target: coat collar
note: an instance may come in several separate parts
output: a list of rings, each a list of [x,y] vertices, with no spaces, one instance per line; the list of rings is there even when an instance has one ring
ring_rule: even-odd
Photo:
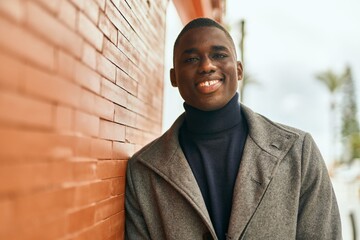
[[[140,161],[166,180],[180,193],[182,194],[197,212],[204,221],[212,235],[216,236],[213,226],[200,190],[198,186],[195,178],[182,150],[179,143],[178,138],[179,130],[185,119],[185,115],[183,113],[174,123],[167,132],[153,143],[154,147],[149,146],[146,151],[138,156]]]
[[[255,113],[244,105],[240,105],[243,111],[249,127],[249,133],[246,141],[242,158],[233,194],[233,203],[228,232],[228,236],[232,239],[239,239],[244,233],[248,224],[253,216],[281,161],[299,136],[297,134]],[[150,168],[167,181],[185,197],[203,219],[213,236],[216,236],[203,199],[195,178],[179,144],[178,137],[179,129],[184,120],[184,115],[181,115],[166,133],[152,144],[154,147],[148,147],[145,154],[139,155],[139,159],[142,163]]]
[[[267,189],[281,161],[290,149],[298,137],[296,133],[286,129],[255,113],[244,105],[241,106],[249,126],[249,134],[245,144],[244,151],[235,185],[233,196],[233,204],[228,233],[231,239],[238,239],[243,236],[249,223],[261,201],[263,196]]]

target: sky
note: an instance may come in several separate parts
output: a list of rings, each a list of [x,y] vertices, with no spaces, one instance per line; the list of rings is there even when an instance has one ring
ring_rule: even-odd
[[[340,150],[333,147],[331,140],[331,126],[335,120],[330,118],[329,109],[329,94],[325,86],[315,78],[316,74],[330,69],[340,74],[348,64],[351,68],[356,86],[358,108],[360,104],[360,0],[322,0],[312,1],[308,0],[298,1],[275,0],[271,1],[237,0],[227,0],[227,5],[225,21],[228,26],[236,44],[240,41],[240,20],[244,18],[246,31],[245,39],[244,64],[246,70],[257,83],[249,85],[245,91],[243,103],[259,113],[275,121],[301,129],[310,133],[315,140],[327,163],[331,165],[331,156],[339,154]],[[165,94],[163,127],[165,131],[183,110],[182,101],[176,89],[169,84],[168,72],[172,65],[171,59],[173,43],[182,26],[174,8],[170,2],[167,16],[168,26],[165,56]]]

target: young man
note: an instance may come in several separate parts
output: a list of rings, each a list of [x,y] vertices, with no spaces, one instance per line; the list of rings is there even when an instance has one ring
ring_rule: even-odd
[[[179,117],[167,132],[134,155],[128,162],[126,189],[126,239],[135,240],[145,239],[168,240],[233,239],[307,239],[341,239],[341,229],[338,208],[330,180],[323,160],[311,136],[299,130],[272,122],[238,102],[237,86],[243,75],[242,64],[237,61],[234,44],[229,34],[222,26],[210,19],[201,18],[194,20],[187,24],[179,35],[174,46],[174,67],[170,73],[172,85],[178,88],[184,102],[185,113]]]

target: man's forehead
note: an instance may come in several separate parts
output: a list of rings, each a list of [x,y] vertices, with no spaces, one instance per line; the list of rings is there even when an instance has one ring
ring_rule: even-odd
[[[227,37],[226,33],[222,30],[216,27],[210,26],[205,26],[203,27],[198,27],[190,29],[181,36],[179,40],[180,40],[180,42],[184,39],[199,37],[204,37],[205,39],[207,34],[217,35],[222,37],[227,38]],[[202,32],[202,34],[201,34],[198,32]],[[205,35],[204,33],[205,31]]]
[[[178,44],[175,47],[175,49],[189,49],[196,48],[199,43],[203,44],[206,42],[210,42],[213,47],[218,49],[222,47],[229,48],[234,45],[233,44],[232,39],[230,39],[224,31],[216,27],[208,26],[204,27],[199,27],[191,29],[184,33],[179,40]],[[210,37],[208,36],[211,35]]]

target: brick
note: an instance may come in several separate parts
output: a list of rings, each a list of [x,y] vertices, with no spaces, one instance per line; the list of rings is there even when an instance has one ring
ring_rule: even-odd
[[[91,152],[90,156],[94,158],[103,159],[111,159],[112,155],[112,142],[107,140],[99,139],[92,139],[91,142]]]
[[[134,8],[134,5],[132,0],[125,0],[126,4],[132,9]],[[137,14],[136,13],[136,15],[137,15]]]
[[[112,179],[111,180],[111,195],[113,196],[120,195],[125,193],[125,177],[117,177]]]
[[[55,163],[39,163],[15,164],[3,165],[0,169],[0,181],[1,179],[0,188],[0,192],[4,193],[9,192],[9,193],[20,192],[28,191],[38,189],[43,187],[50,186],[61,183],[65,181],[70,181],[72,177],[71,177],[69,169],[69,164],[65,162],[57,162]]]
[[[147,84],[143,85],[139,85],[138,88],[138,95],[137,95],[140,100],[147,103],[148,104],[154,106],[156,106],[156,98],[162,98],[162,94],[156,95],[152,94],[153,92],[157,92],[161,93],[163,92],[162,88],[156,89],[150,84]],[[160,82],[159,85],[161,85]]]
[[[103,240],[109,237],[110,229],[109,223],[110,225],[110,221],[111,220],[107,219],[106,220],[98,222],[97,224],[81,232],[77,235],[74,237],[70,239],[75,240],[86,240],[90,239],[95,240]]]
[[[115,25],[117,29],[127,36],[129,34],[133,31],[131,28],[131,27],[128,22],[127,22],[119,11],[110,0],[107,0],[107,3],[105,9],[105,13],[108,17],[111,22]]]
[[[113,178],[109,181],[111,182],[110,188],[111,186],[111,195],[114,196],[121,195],[125,193],[125,177],[115,177],[117,178]]]
[[[99,73],[110,81],[115,82],[116,70],[116,66],[110,61],[102,55],[101,54],[97,54],[96,63],[96,68]]]
[[[127,92],[119,87],[115,84],[103,78],[102,81],[101,95],[106,98],[117,104],[122,106],[126,106],[127,104]]]
[[[98,181],[91,183],[82,185],[75,188],[74,205],[76,207],[80,207],[86,205],[92,204],[103,200],[109,198],[111,195],[111,182],[109,181]]]
[[[68,81],[63,78],[55,76],[46,72],[29,67],[26,67],[25,72],[24,85],[23,87],[26,93],[43,98],[46,100],[51,101],[55,103],[60,103],[75,107],[79,106],[79,97],[81,90],[81,88],[72,82]]]
[[[123,160],[104,160],[98,162],[98,169],[97,167],[98,176],[99,178],[104,179],[117,177],[121,177],[125,176],[127,161]]]
[[[102,32],[98,29],[96,25],[89,20],[84,14],[80,13],[79,15],[78,26],[78,30],[81,35],[91,44],[99,51],[101,51],[102,50],[103,36]]]
[[[23,59],[49,70],[54,70],[54,61],[55,51],[53,47],[47,43],[15,25],[4,20],[0,17],[0,50],[2,49],[6,51],[6,52],[10,52]]]
[[[75,72],[75,81],[81,85],[82,86],[96,93],[100,93],[100,87],[101,77],[98,73],[79,62],[76,63]]]
[[[53,162],[49,164],[49,175],[51,175],[50,180],[52,184],[52,186],[57,186],[61,185],[65,183],[72,182],[74,181],[74,177],[72,169],[73,169],[72,164],[68,161],[56,161],[58,162]],[[66,158],[70,158],[70,155],[69,157]]]
[[[100,120],[100,126],[99,137],[105,139],[109,140],[124,141],[125,139],[125,126],[112,122],[111,122],[104,120]]]
[[[70,0],[77,8],[82,9],[83,9],[84,3],[86,0]]]
[[[78,162],[76,158],[73,158],[72,161],[75,161],[71,163],[73,171],[73,180],[76,182],[88,181],[97,179],[96,178],[96,161],[92,160],[88,160],[86,159],[79,161]]]
[[[109,0],[115,5],[118,9],[118,7],[120,4],[120,0]]]
[[[96,94],[95,98],[94,108],[94,113],[98,116],[104,119],[111,121],[113,121],[114,117],[114,103],[100,96],[97,96]]]
[[[95,221],[97,222],[105,219],[108,218],[113,215],[120,212],[120,211],[124,210],[124,196],[117,196],[110,198],[98,203],[96,206],[95,215]]]
[[[49,10],[54,13],[56,13],[58,11],[60,3],[60,0],[46,1],[48,0],[34,0],[37,2],[47,9],[48,10]]]
[[[83,46],[82,61],[90,67],[91,69],[96,70],[97,62],[97,53],[95,48],[90,45],[86,43]]]
[[[112,158],[114,159],[125,160],[129,159],[135,152],[135,150],[134,145],[127,143],[115,142],[114,140],[113,145],[113,154]]]
[[[126,3],[125,1],[119,1],[121,2],[117,5],[116,5],[119,10],[124,17],[124,18],[129,24],[134,30],[135,28],[135,32],[141,33],[137,27],[135,26],[144,26],[144,24],[140,24],[137,20],[135,16],[129,7]],[[119,30],[121,30],[120,28]],[[130,38],[129,39],[130,41]]]
[[[91,149],[91,137],[76,133],[77,134],[74,140],[74,142],[72,146],[74,149],[74,156],[81,157],[88,157],[90,153]]]
[[[136,124],[136,113],[133,112],[123,107],[115,105],[115,114],[114,121],[118,123],[120,123],[127,126],[132,126],[133,128]]]
[[[97,25],[99,16],[99,7],[95,1],[92,0],[88,0],[84,2],[84,6],[83,10],[85,13],[94,24]]]
[[[155,133],[159,133],[159,129],[157,125],[158,125],[157,123],[150,119],[144,117],[140,115],[137,115],[136,118],[136,122],[135,127],[138,129],[149,132]]]
[[[75,74],[75,64],[76,62],[74,58],[70,55],[65,52],[60,50],[57,55],[57,66],[58,74],[63,77],[70,80],[74,80]]]
[[[23,76],[24,68],[24,67],[23,63],[13,58],[2,53],[0,53],[0,88],[2,88],[14,90],[18,90],[19,86],[20,86],[21,76]]]
[[[121,211],[121,212],[114,215],[110,217],[110,230],[111,234],[116,236],[115,239],[124,239],[124,235],[125,217],[125,211]]]
[[[94,222],[95,206],[91,206],[81,209],[69,214],[68,219],[68,227],[67,231],[70,233],[73,233],[86,228],[94,224]]]
[[[78,98],[80,98],[80,105],[79,109],[92,114],[94,110],[94,106],[95,98],[96,94],[86,89],[81,89],[81,93],[79,94]]]
[[[126,73],[120,69],[117,69],[116,74],[116,84],[124,89],[125,89],[133,95],[135,96],[137,95],[138,87],[138,82],[133,79]]]
[[[21,229],[26,226],[30,228],[33,227],[38,226],[42,223],[50,221],[63,216],[64,212],[71,208],[73,204],[74,194],[74,188],[59,188],[59,189],[37,192],[17,198],[14,202],[16,219],[17,228]]]
[[[110,217],[110,221],[111,231],[118,232],[120,233],[124,231],[125,215],[125,210],[124,212],[123,210],[118,213]],[[121,206],[124,206],[123,201],[125,196],[123,195],[122,194],[123,199],[120,198],[121,203],[120,201]]]
[[[74,5],[73,5],[67,0],[62,0],[60,6],[58,16],[59,19],[69,27],[74,30],[76,29],[77,11]]]
[[[105,9],[105,0],[95,0],[95,1],[103,12]]]
[[[74,32],[59,21],[52,15],[37,5],[29,1],[27,5],[28,11],[28,16],[26,21],[29,27],[38,33],[43,37],[52,43],[63,48],[78,57],[81,55],[82,45],[82,39]]]
[[[128,95],[127,103],[127,108],[128,108],[137,113],[142,114],[146,116],[148,105],[136,97],[132,95]]]
[[[129,40],[125,38],[122,34],[119,34],[118,41],[117,45],[120,50],[125,53],[126,56],[134,63],[138,65],[139,63],[140,58],[140,54],[136,48],[131,44]]]
[[[25,8],[22,0],[3,0],[1,1],[0,2],[0,14],[8,17],[17,22],[23,22],[25,17]]]
[[[157,137],[160,135],[158,134],[156,134],[148,132],[143,132],[143,140],[141,144],[144,145],[152,141]]]
[[[127,58],[127,64],[122,66],[121,69],[126,73],[132,78],[139,82],[141,79],[140,77],[141,73],[141,69],[140,71],[139,66],[136,65],[131,61]],[[155,75],[151,75],[151,77],[156,76],[157,72]],[[150,78],[150,75],[149,76]]]
[[[108,19],[106,15],[104,15],[101,11],[99,18],[99,23],[98,25],[100,29],[107,37],[113,44],[117,44],[118,31],[111,21]]]
[[[28,190],[32,188],[41,187],[48,185],[49,180],[48,179],[49,177],[47,176],[49,168],[48,164],[40,163],[42,164],[19,164],[3,165],[0,169],[0,192],[5,193],[18,191],[23,191]]]
[[[44,132],[40,132],[35,130],[15,129],[8,129],[0,128],[0,144],[2,147],[0,154],[0,160],[5,163],[7,158],[8,159],[18,158],[20,162],[38,162],[42,160],[57,160],[66,158],[72,155],[74,151],[73,147],[76,143],[73,137],[67,135],[63,135]],[[19,151],[19,146],[21,146],[21,151]]]
[[[43,102],[23,96],[5,92],[0,92],[0,122],[5,122],[9,124],[12,124],[29,126],[45,128],[50,128],[52,124],[53,118],[53,106],[45,102]]]
[[[105,38],[104,40],[104,44],[103,55],[116,65],[118,67],[125,70],[123,71],[125,71],[129,69],[129,61],[128,59],[123,52],[118,49],[112,42]]]
[[[0,218],[0,237],[5,233],[9,231],[9,229],[13,227],[15,216],[14,204],[11,198],[3,198],[1,199],[0,200],[0,213],[1,211]]]
[[[66,233],[66,221],[65,216],[61,216],[57,218],[46,221],[40,222],[35,226],[30,226],[26,225],[21,228],[18,228],[14,230],[8,239],[58,239],[65,235]]]
[[[61,132],[69,132],[73,131],[73,125],[74,113],[73,109],[70,108],[65,106],[60,105],[55,107],[55,114],[54,129],[55,129]]]
[[[157,122],[161,124],[161,120],[158,119],[161,119],[162,114],[161,110],[161,106],[154,107],[152,106],[147,106],[147,117],[155,122]]]
[[[84,112],[79,111],[75,111],[75,123],[74,127],[75,131],[82,133],[86,135],[93,136],[98,136],[99,132],[99,129],[101,125],[99,121],[100,121],[98,117],[96,116],[91,115]]]
[[[103,200],[111,196],[111,182],[106,180],[104,181],[100,181],[93,185],[94,197],[94,202],[98,202]]]
[[[145,144],[144,141],[144,135],[143,131],[134,128],[128,127],[126,127],[126,136],[125,138],[126,142],[137,144],[141,144],[139,145]]]

